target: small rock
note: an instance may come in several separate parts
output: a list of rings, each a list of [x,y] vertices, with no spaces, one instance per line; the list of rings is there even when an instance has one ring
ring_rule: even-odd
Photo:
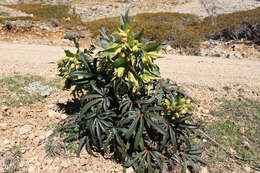
[[[202,167],[200,171],[200,173],[208,173],[208,171],[207,167]]]
[[[64,119],[68,118],[67,117],[67,115],[65,114],[61,114],[61,118]]]
[[[0,123],[0,129],[2,130],[6,130],[7,126],[7,123]]]
[[[2,109],[3,113],[4,112],[8,111],[9,108],[7,106],[3,106]]]
[[[131,167],[126,169],[126,173],[134,173],[135,172],[133,168]]]
[[[37,137],[33,139],[34,144],[38,145],[41,141],[41,140]]]
[[[31,131],[33,131],[31,130],[35,127],[32,125],[26,125],[22,126],[19,130],[20,135],[27,133]]]
[[[51,134],[52,136],[53,131],[51,130],[47,131],[45,134],[48,138]]]
[[[52,26],[54,27],[58,27],[59,25],[59,21],[56,19],[52,18],[50,21]]]
[[[69,167],[69,163],[68,160],[63,160],[61,164],[61,166],[65,168]]]
[[[94,173],[94,171],[90,170],[85,173]]]
[[[54,108],[55,104],[50,104],[49,103],[48,108]]]
[[[43,135],[41,135],[38,137],[42,140],[45,140],[47,138]]]
[[[43,90],[45,91],[41,91],[40,95],[43,97],[46,97],[51,95],[51,91],[49,90]]]
[[[208,142],[206,139],[201,140],[205,143]]]
[[[11,30],[12,29],[12,25],[11,21],[7,21],[9,20],[5,21],[5,26],[7,30]]]
[[[70,40],[66,39],[62,39],[62,43],[69,44],[70,42]]]
[[[170,51],[174,49],[169,45],[165,48],[167,51]]]
[[[48,110],[48,116],[50,117],[54,117],[57,113],[56,112],[52,110]]]
[[[246,173],[250,173],[251,172],[251,168],[247,166],[245,166],[244,169]]]
[[[87,30],[87,27],[80,25],[79,25],[75,28],[80,31],[85,30]]]
[[[35,136],[34,134],[30,134],[29,137],[30,140],[33,140]]]
[[[10,143],[11,142],[7,139],[4,139],[3,143],[6,145]]]
[[[35,173],[35,167],[34,166],[30,166],[28,169],[28,173]]]

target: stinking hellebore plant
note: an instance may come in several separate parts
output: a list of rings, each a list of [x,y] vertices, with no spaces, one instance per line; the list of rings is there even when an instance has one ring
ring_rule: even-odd
[[[194,172],[198,172],[197,162],[206,163],[200,156],[202,151],[193,140],[193,129],[197,129],[196,125],[191,124],[191,114],[192,112],[190,104],[191,99],[184,93],[178,90],[169,80],[160,79],[159,67],[153,61],[159,57],[157,53],[163,46],[153,42],[144,42],[142,38],[143,30],[137,34],[134,33],[134,27],[130,26],[130,18],[127,11],[125,15],[120,17],[121,25],[110,37],[107,36],[104,29],[101,30],[101,46],[96,54],[88,50],[80,51],[72,55],[76,58],[74,67],[67,68],[70,61],[65,60],[71,53],[67,52],[67,57],[62,59],[59,64],[59,69],[68,68],[60,71],[62,76],[69,81],[70,86],[75,86],[80,92],[81,108],[80,112],[61,122],[59,131],[66,132],[67,136],[65,142],[78,141],[78,156],[84,147],[89,153],[94,155],[95,152],[112,155],[112,158],[123,164],[124,167],[133,167],[136,172],[161,172],[173,169],[177,166],[183,166],[183,171],[186,172],[188,165],[192,167]]]

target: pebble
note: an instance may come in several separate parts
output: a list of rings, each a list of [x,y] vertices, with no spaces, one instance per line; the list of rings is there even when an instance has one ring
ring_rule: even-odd
[[[51,95],[51,91],[49,90],[45,90],[40,93],[40,94],[42,97],[46,97]]]
[[[55,106],[55,104],[50,104],[49,103],[48,108],[54,108]]]
[[[7,106],[3,106],[2,109],[2,111],[6,112],[9,108]]]
[[[34,166],[30,166],[28,169],[28,173],[35,173],[35,167]]]
[[[68,118],[67,117],[67,115],[65,114],[61,114],[61,118],[64,119]]]
[[[202,167],[200,171],[200,173],[208,173],[208,171],[207,167]]]
[[[201,140],[205,143],[209,141],[205,139]]]
[[[45,140],[47,138],[43,135],[41,135],[39,136],[40,140]]]
[[[26,125],[22,126],[19,130],[20,135],[27,133],[31,131],[33,131],[31,130],[35,127],[32,125]]]
[[[48,110],[48,116],[50,117],[54,117],[57,113],[53,110]]]
[[[35,136],[34,134],[30,134],[29,137],[30,140],[33,140]]]
[[[69,163],[68,160],[63,160],[61,164],[61,168],[62,167],[66,168],[69,167]]]
[[[6,145],[10,143],[11,142],[7,139],[4,139],[3,143]]]
[[[7,126],[7,123],[0,123],[0,129],[2,130],[6,130]]]

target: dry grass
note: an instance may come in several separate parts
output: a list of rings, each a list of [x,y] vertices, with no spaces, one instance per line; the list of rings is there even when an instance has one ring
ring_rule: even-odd
[[[52,5],[32,4],[14,4],[12,5],[4,5],[7,7],[22,11],[23,12],[29,14],[33,14],[33,17],[20,17],[8,18],[4,18],[0,19],[0,22],[6,20],[16,20],[20,19],[25,20],[32,20],[36,21],[45,20],[49,20],[53,18],[57,19],[63,26],[67,28],[71,28],[73,26],[80,25],[84,25],[79,16],[70,14],[69,11],[70,10],[68,6],[62,5]]]

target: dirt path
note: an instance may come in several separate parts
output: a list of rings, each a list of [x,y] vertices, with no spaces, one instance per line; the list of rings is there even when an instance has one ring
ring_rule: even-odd
[[[251,87],[260,87],[260,61],[256,60],[249,60],[229,59],[205,57],[180,56],[170,55],[165,55],[166,58],[160,59],[157,62],[161,69],[162,75],[164,77],[168,77],[178,83],[182,83],[195,84],[205,86],[215,87],[217,85],[223,86],[233,84],[247,85]],[[65,48],[53,46],[39,45],[32,45],[12,44],[4,42],[0,42],[0,76],[6,76],[14,73],[42,75],[42,76],[53,77],[57,74],[55,62],[64,55],[63,51]]]

